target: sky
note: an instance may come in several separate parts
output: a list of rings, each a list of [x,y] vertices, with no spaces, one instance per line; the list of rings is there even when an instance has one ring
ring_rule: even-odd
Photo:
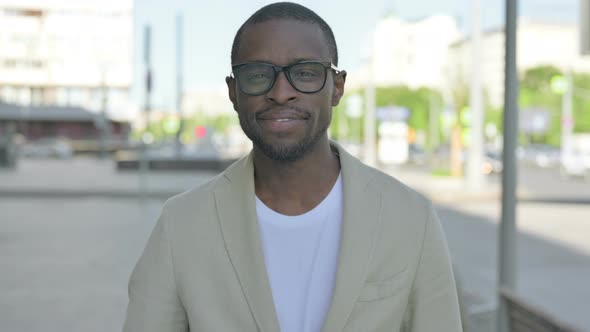
[[[140,105],[143,98],[143,82],[144,72],[142,39],[144,26],[150,24],[152,31],[152,44],[153,90],[152,105],[159,110],[173,110],[175,103],[176,62],[175,17],[181,13],[184,22],[182,62],[185,91],[206,90],[222,90],[225,85],[224,79],[230,72],[230,49],[235,33],[243,22],[259,8],[275,1],[254,0],[134,0],[134,78],[133,97]],[[297,2],[315,11],[332,27],[339,48],[340,68],[353,71],[362,64],[367,37],[380,18],[391,12],[404,19],[413,20],[441,13],[456,17],[460,27],[467,35],[470,30],[472,7],[472,0],[356,0],[302,0]],[[577,13],[578,0],[519,0],[519,15],[537,20],[555,22],[577,22]],[[480,0],[483,8],[481,25],[484,30],[504,26],[504,0]]]

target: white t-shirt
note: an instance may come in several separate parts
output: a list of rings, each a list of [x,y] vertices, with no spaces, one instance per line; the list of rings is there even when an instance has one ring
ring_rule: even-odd
[[[296,216],[288,216],[280,214],[269,208],[256,197],[256,206],[266,266],[281,332],[320,332],[331,302],[337,265],[342,217],[342,181],[340,175],[330,193],[318,206],[304,214]]]

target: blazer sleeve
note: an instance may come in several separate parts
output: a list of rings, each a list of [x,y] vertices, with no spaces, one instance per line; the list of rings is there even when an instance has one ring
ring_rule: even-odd
[[[129,300],[126,319],[123,329],[124,332],[184,332],[189,331],[186,313],[180,300],[175,280],[172,250],[166,232],[166,207],[163,211],[152,233],[142,254],[131,275],[128,288]]]
[[[463,331],[461,321],[457,290],[447,245],[440,222],[431,203],[429,214],[425,227],[422,248],[410,300],[409,312],[407,312],[406,331],[417,332],[433,332],[437,331],[456,332]]]

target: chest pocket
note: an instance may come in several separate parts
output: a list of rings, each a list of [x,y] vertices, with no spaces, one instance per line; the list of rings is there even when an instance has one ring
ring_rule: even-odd
[[[372,282],[366,282],[361,290],[359,297],[357,300],[359,302],[370,302],[379,300],[390,297],[398,293],[405,285],[409,286],[406,281],[408,272],[407,268],[402,271],[387,279],[382,281]]]

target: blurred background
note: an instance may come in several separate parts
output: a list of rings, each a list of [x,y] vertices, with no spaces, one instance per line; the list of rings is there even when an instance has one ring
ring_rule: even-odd
[[[170,0],[0,0],[0,330],[5,331],[116,331],[122,328],[127,302],[126,288],[130,273],[166,199],[210,179],[251,148],[228,99],[224,79],[230,72],[230,48],[236,30],[253,12],[272,1],[224,0],[213,2]],[[329,135],[353,154],[433,198],[446,233],[460,289],[466,331],[496,331],[496,316],[500,302],[509,298],[511,305],[537,324],[549,324],[573,331],[590,331],[590,101],[590,0],[520,0],[518,6],[515,59],[519,83],[516,160],[517,231],[515,238],[516,286],[500,297],[498,279],[502,190],[505,100],[505,2],[472,0],[407,1],[375,0],[334,2],[299,1],[321,15],[334,30],[341,58],[338,67],[348,72],[346,94],[334,111]]]

